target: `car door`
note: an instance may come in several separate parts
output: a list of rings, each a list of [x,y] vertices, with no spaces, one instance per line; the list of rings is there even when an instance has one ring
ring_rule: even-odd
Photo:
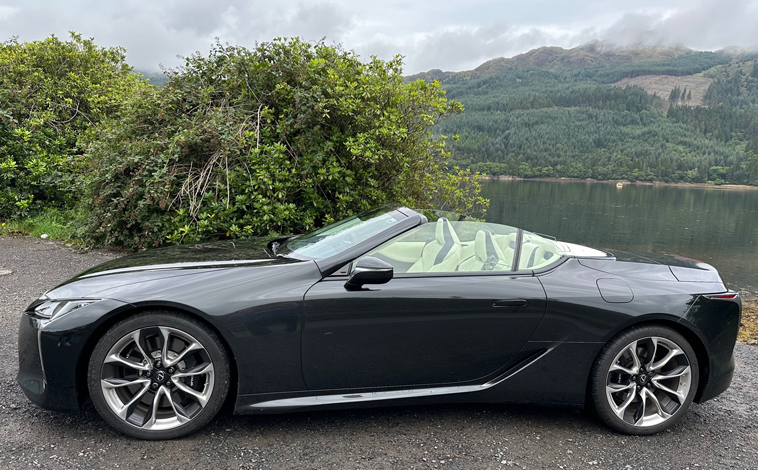
[[[469,382],[485,381],[501,372],[506,364],[520,351],[540,322],[546,310],[546,296],[539,280],[530,274],[507,272],[470,273],[399,274],[388,283],[358,291],[346,290],[344,277],[327,278],[314,285],[305,295],[302,352],[303,375],[309,389],[324,389],[431,386]]]

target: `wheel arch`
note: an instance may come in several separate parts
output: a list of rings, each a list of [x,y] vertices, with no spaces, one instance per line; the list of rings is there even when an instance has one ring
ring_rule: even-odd
[[[83,348],[76,365],[75,374],[76,380],[75,384],[77,397],[80,405],[89,395],[87,384],[87,374],[90,357],[99,340],[109,329],[122,320],[141,313],[152,310],[159,310],[183,314],[200,321],[214,332],[219,337],[231,360],[230,369],[230,385],[225,408],[236,401],[238,385],[238,367],[236,357],[226,336],[214,323],[210,321],[205,313],[185,305],[181,304],[162,302],[148,302],[133,303],[113,312],[99,324],[89,336]]]
[[[615,330],[605,338],[605,345],[607,343],[630,328],[646,326],[663,326],[671,328],[681,335],[688,341],[695,352],[698,363],[699,378],[698,387],[693,402],[698,403],[708,383],[709,376],[710,372],[708,352],[704,342],[699,333],[693,328],[678,321],[680,317],[674,317],[664,314],[659,314],[638,318],[632,323],[623,325]],[[589,374],[587,378],[585,401],[585,408],[591,398],[591,384],[592,374]],[[604,348],[600,348],[593,360],[593,364],[596,363]]]

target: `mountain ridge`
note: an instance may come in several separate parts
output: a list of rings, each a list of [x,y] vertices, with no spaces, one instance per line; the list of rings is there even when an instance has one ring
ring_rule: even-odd
[[[543,46],[509,58],[500,57],[487,60],[472,70],[454,71],[443,71],[439,68],[406,76],[406,82],[418,79],[443,81],[454,76],[467,79],[488,77],[509,69],[540,69],[552,71],[561,71],[608,65],[617,65],[666,60],[686,54],[698,52],[683,45],[661,46],[637,45],[623,46],[607,41],[593,41],[567,50],[558,46]],[[758,49],[730,46],[715,52],[725,55],[736,55],[745,54]]]

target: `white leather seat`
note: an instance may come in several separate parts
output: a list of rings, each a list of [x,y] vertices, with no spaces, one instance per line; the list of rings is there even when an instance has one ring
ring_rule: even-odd
[[[435,236],[433,240],[426,244],[422,251],[421,258],[412,265],[407,272],[411,273],[426,272],[453,272],[459,263],[461,256],[461,245],[458,237],[448,219],[444,218],[439,218],[436,223]]]
[[[494,234],[493,239],[495,243],[503,254],[503,258],[508,264],[512,264],[515,253],[517,235],[517,231],[506,235],[502,235]]]
[[[458,267],[458,271],[497,271],[510,270],[511,266],[506,263],[505,257],[499,246],[494,242],[492,234],[488,231],[483,230],[479,230],[476,236],[474,246],[475,255],[462,261]]]
[[[533,269],[537,269],[548,265],[558,260],[560,256],[557,253],[555,245],[541,244],[534,253],[533,259],[530,259],[528,263],[528,268]]]

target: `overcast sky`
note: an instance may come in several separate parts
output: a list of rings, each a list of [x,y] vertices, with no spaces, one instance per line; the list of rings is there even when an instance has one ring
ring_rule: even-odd
[[[248,46],[280,36],[299,36],[308,40],[326,39],[328,43],[337,42],[365,57],[374,54],[386,59],[400,53],[405,56],[405,72],[410,74],[434,68],[456,71],[470,69],[493,57],[510,57],[537,47],[549,45],[572,47],[597,39],[624,44],[683,44],[693,49],[714,50],[733,45],[748,47],[758,45],[758,0],[500,0],[445,0],[425,1],[328,0],[313,2],[294,0],[98,0],[0,0],[0,40],[18,36],[21,41],[41,39],[52,33],[64,37],[70,29],[92,38],[100,45],[121,45],[127,49],[129,63],[142,71],[158,70],[158,63],[170,67],[180,63],[177,55],[188,55],[196,51],[206,52],[216,36],[225,42]]]

